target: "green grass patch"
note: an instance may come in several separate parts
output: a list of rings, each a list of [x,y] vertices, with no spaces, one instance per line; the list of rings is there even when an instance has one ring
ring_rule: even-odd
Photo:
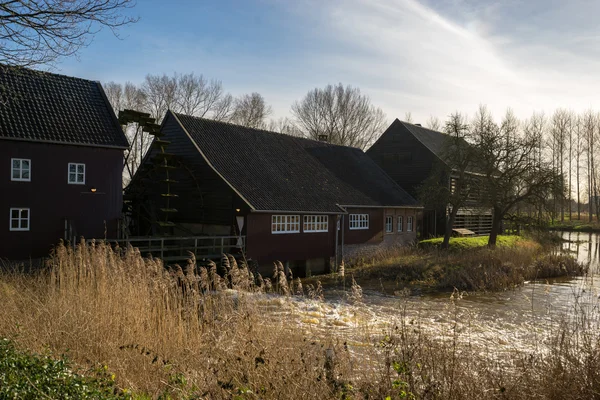
[[[47,355],[31,354],[18,350],[9,339],[0,339],[0,399],[126,399],[131,397],[117,389],[114,383],[114,376],[109,376],[105,369],[98,371],[98,377],[88,377],[77,374],[72,371],[68,362],[65,358],[55,359]]]
[[[449,245],[451,250],[465,250],[483,247],[488,245],[489,236],[479,236],[475,237],[451,237]],[[515,235],[499,235],[497,238],[497,247],[513,247],[517,246],[526,240],[523,237]],[[419,244],[422,248],[439,248],[443,242],[443,238],[440,237],[421,241]]]

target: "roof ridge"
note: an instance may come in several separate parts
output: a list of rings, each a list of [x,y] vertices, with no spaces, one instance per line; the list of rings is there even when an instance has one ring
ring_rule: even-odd
[[[421,125],[419,125],[412,123],[400,120],[397,120],[401,123],[405,125],[408,125],[425,130],[432,132],[438,133],[444,135],[449,136],[447,133],[440,131],[428,128]]]
[[[19,66],[13,66],[5,64],[0,63],[0,69],[14,70],[19,72],[24,71],[31,74],[48,75],[57,77],[66,78],[93,83],[100,83],[100,80],[94,80],[73,76],[54,72],[46,71],[30,68]]]
[[[288,137],[293,139],[304,140],[324,145],[355,149],[364,152],[364,151],[360,149],[355,147],[336,144],[331,143],[317,140],[309,138],[302,136],[297,136],[286,133],[281,132],[277,132],[265,129],[250,127],[245,126],[226,121],[221,121],[209,118],[195,116],[182,113],[176,112],[172,110],[167,110],[175,114],[178,118],[181,116],[200,120],[207,121],[212,123],[221,124],[234,127],[250,130],[259,133],[271,134],[279,136],[283,136]]]

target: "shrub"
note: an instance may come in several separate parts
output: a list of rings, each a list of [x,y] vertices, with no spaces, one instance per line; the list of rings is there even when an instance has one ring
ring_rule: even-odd
[[[72,371],[69,362],[64,358],[55,359],[47,355],[31,354],[17,350],[12,342],[7,339],[0,339],[0,399],[35,399],[39,398],[66,399],[121,399],[130,397],[117,389],[112,378],[103,373],[98,377],[88,377],[77,374]]]

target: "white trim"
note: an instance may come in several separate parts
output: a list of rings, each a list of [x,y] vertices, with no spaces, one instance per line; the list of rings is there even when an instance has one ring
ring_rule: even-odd
[[[368,230],[369,228],[369,214],[349,214],[349,219],[348,217],[349,225],[349,229],[352,230]]]
[[[414,222],[413,216],[407,216],[407,227],[406,231],[408,232],[412,232],[413,230],[413,220]]]
[[[398,217],[397,215],[397,232],[403,232],[403,215],[399,215]]]
[[[328,225],[329,219],[329,215],[303,215],[303,232],[308,233],[328,232],[329,228]],[[307,224],[315,227],[311,229],[307,229]],[[321,229],[317,229],[318,226],[321,226]],[[306,220],[311,219],[311,222]]]
[[[385,232],[386,234],[390,234],[394,233],[393,227],[394,217],[393,215],[386,215],[385,217],[384,224]],[[389,231],[388,228],[388,220],[390,221],[389,226]]]
[[[86,179],[86,167],[85,163],[81,163],[69,162],[68,165],[68,170],[67,174],[68,180],[68,184],[79,185],[85,185]],[[71,166],[75,166],[75,181],[71,181]],[[83,177],[83,181],[81,183],[78,178],[82,173]],[[83,172],[79,172],[79,166],[83,166]]]
[[[9,231],[30,231],[30,217],[31,215],[30,208],[10,208],[9,213]],[[22,212],[27,210],[27,218],[22,218]],[[13,228],[13,221],[18,221],[18,228]],[[22,227],[22,221],[27,221],[27,227],[25,228]],[[18,215],[17,218],[13,218],[13,211],[17,211]]]
[[[17,158],[11,158],[11,181],[30,182],[31,180],[31,159]],[[24,171],[23,166],[23,162],[26,161],[29,163],[28,169],[26,170],[29,174],[29,178],[22,178],[23,173]],[[15,160],[19,162],[19,168],[17,169],[14,168],[14,164]],[[19,171],[19,178],[14,178],[14,173],[15,171]]]
[[[271,229],[271,233],[275,234],[300,233],[300,215],[272,215]],[[297,221],[293,221],[292,218],[296,220]]]

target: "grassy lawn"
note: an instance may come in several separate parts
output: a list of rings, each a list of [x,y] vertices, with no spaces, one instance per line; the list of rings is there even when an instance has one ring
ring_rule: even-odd
[[[489,236],[479,236],[475,237],[452,237],[450,240],[450,249],[455,250],[465,250],[487,246]],[[520,236],[514,235],[499,235],[497,238],[497,247],[514,247],[525,243],[527,240]],[[440,237],[421,241],[419,245],[424,248],[431,248],[440,247],[444,239]]]

